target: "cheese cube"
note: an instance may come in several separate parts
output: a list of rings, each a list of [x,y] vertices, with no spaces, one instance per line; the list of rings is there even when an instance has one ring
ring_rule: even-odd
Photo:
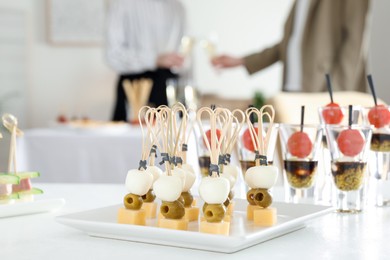
[[[188,221],[184,219],[167,219],[163,217],[158,219],[158,227],[163,228],[173,229],[180,230],[187,230],[188,228]]]
[[[138,210],[132,210],[124,208],[119,208],[118,213],[118,223],[122,224],[141,225],[146,225],[146,217],[145,210],[142,209]]]
[[[253,218],[254,214],[254,210],[260,209],[262,208],[256,205],[250,205],[250,203],[247,207],[247,220],[253,220],[254,216]]]
[[[231,216],[233,215],[234,209],[234,202],[230,202],[227,208],[227,209],[226,213]]]
[[[277,222],[277,212],[276,208],[270,207],[266,208],[261,208],[254,210],[254,214],[253,219],[254,217],[254,223],[256,226],[260,226],[267,227],[275,225]]]
[[[157,203],[153,202],[145,202],[142,205],[141,209],[145,209],[146,219],[152,219],[156,217],[157,205]]]
[[[212,223],[205,221],[201,221],[200,223],[199,230],[200,232],[205,233],[222,235],[229,236],[230,224],[231,223],[223,221],[218,223]]]
[[[184,219],[188,220],[189,222],[193,221],[197,221],[199,217],[199,208],[197,207],[188,207],[190,208],[185,208],[185,212]]]
[[[227,222],[231,222],[231,217],[233,216],[226,214],[225,215],[223,219],[223,221]],[[205,217],[203,216],[199,219],[202,221],[206,221]]]

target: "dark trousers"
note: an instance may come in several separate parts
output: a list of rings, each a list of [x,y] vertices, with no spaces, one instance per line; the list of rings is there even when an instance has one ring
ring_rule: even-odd
[[[112,121],[127,121],[127,99],[123,87],[123,82],[126,78],[131,81],[143,78],[147,78],[153,80],[153,85],[149,99],[149,105],[155,107],[162,105],[167,105],[166,87],[166,83],[167,79],[173,78],[177,78],[177,75],[172,73],[169,69],[158,69],[154,71],[147,71],[143,73],[135,74],[126,74],[120,75],[117,84],[117,90],[115,106]]]

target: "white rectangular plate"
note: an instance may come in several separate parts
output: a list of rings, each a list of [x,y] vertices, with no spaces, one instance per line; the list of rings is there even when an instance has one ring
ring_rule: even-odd
[[[190,222],[188,231],[173,230],[156,227],[156,220],[147,220],[147,226],[126,225],[117,223],[117,215],[118,209],[123,205],[118,205],[86,211],[57,217],[57,221],[61,223],[83,231],[91,236],[155,244],[196,249],[228,253],[232,253],[254,245],[299,229],[303,228],[309,220],[331,212],[332,208],[323,206],[303,204],[291,204],[278,202],[274,202],[272,206],[277,208],[277,224],[271,227],[264,228],[255,226],[252,221],[246,220],[246,208],[248,204],[245,200],[241,200],[235,199],[235,209],[230,228],[230,236],[207,234],[198,232],[198,222]]]
[[[0,204],[0,218],[34,214],[53,211],[61,208],[65,203],[65,199],[46,199],[44,200],[40,200],[25,202],[16,202],[12,204]]]

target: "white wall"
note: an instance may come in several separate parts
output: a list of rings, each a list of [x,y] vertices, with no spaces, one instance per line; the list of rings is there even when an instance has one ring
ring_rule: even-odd
[[[26,93],[27,103],[25,126],[32,127],[47,126],[49,121],[53,121],[59,113],[64,113],[70,116],[86,116],[96,119],[109,119],[114,99],[115,73],[108,68],[104,62],[103,51],[102,47],[60,47],[47,44],[45,33],[46,20],[45,9],[46,0],[0,0],[0,8],[9,8],[25,11],[29,22],[28,29],[30,34],[29,41],[29,79]],[[284,21],[293,1],[287,0],[182,0],[187,8],[190,33],[200,39],[207,37],[210,32],[217,32],[219,36],[219,52],[241,55],[266,47],[275,43],[281,38]],[[208,59],[202,49],[197,46],[196,53],[195,82],[202,92],[216,92],[225,97],[247,98],[252,96],[253,92],[258,89],[263,91],[268,97],[274,94],[280,89],[281,79],[281,65],[277,64],[259,73],[253,77],[248,77],[242,68],[217,73],[210,67]],[[390,103],[390,94],[386,85],[387,69],[390,59],[390,54],[387,50],[390,42],[390,37],[383,29],[389,20],[387,13],[390,7],[390,0],[375,0],[373,29],[371,41],[372,72],[375,78],[381,98]]]
[[[32,12],[32,25],[31,72],[30,101],[31,116],[29,124],[32,126],[46,125],[49,120],[54,120],[59,113],[64,113],[69,116],[86,116],[98,119],[108,119],[111,112],[111,106],[113,97],[114,89],[115,74],[105,66],[103,54],[101,47],[62,47],[49,45],[46,40],[46,31],[45,0],[34,0]]]
[[[30,39],[29,50],[29,79],[26,96],[28,101],[26,112],[27,118],[25,125],[32,127],[47,126],[49,122],[55,120],[59,113],[64,113],[69,116],[86,116],[97,119],[109,119],[113,100],[115,79],[115,74],[105,64],[101,47],[61,47],[48,44],[46,37],[46,0],[20,0],[16,1],[6,0],[0,0],[0,8],[23,10],[28,15]]]

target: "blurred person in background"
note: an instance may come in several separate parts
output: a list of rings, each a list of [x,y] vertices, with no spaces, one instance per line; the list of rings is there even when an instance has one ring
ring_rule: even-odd
[[[175,78],[178,76],[170,70],[174,68],[179,68],[183,65],[184,57],[178,53],[180,42],[184,32],[185,18],[184,8],[179,0],[113,0],[110,5],[107,18],[106,49],[106,57],[108,65],[119,74],[117,85],[116,101],[112,120],[117,121],[127,121],[127,99],[122,84],[125,79],[132,80],[144,78],[148,78],[153,80],[153,85],[149,100],[151,106],[167,105],[166,86],[166,80],[170,78]]]
[[[259,52],[243,57],[235,57],[227,55],[220,55],[211,60],[214,67],[229,68],[240,66],[244,66],[250,75],[257,72],[281,60],[284,65],[282,90],[292,92],[317,92],[326,91],[325,74],[330,72],[335,90],[366,91],[366,69],[368,45],[368,19],[370,0],[296,0],[285,24],[283,39],[275,45]]]

